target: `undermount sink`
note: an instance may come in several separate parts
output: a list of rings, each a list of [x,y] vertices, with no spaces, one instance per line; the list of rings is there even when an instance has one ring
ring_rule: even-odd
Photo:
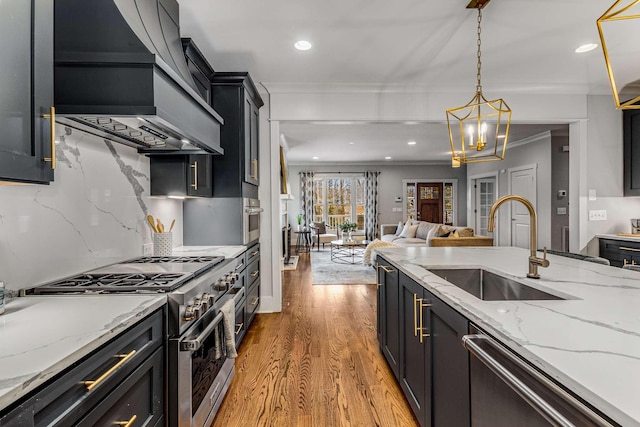
[[[452,284],[480,299],[487,301],[522,300],[563,300],[565,299],[545,292],[511,279],[480,268],[463,268],[459,269],[439,268],[427,269],[432,273],[446,280]]]

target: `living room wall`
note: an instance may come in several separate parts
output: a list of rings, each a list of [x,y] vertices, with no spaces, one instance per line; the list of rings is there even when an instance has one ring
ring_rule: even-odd
[[[308,170],[331,173],[342,172],[353,172],[380,171],[379,182],[380,224],[391,223],[396,223],[402,219],[402,211],[393,213],[393,208],[402,208],[404,203],[395,201],[397,197],[403,197],[402,179],[423,179],[427,180],[450,179],[457,179],[457,196],[456,200],[457,212],[457,225],[467,225],[466,201],[467,186],[465,166],[455,169],[448,165],[418,165],[390,164],[368,165],[343,163],[339,165],[333,165],[313,163],[314,164],[289,164],[289,182],[294,200],[288,201],[289,220],[293,228],[297,213],[301,212],[300,197],[300,185],[299,172]]]

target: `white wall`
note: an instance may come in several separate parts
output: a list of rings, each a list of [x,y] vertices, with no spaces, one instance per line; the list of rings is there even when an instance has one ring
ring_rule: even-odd
[[[370,165],[346,164],[338,165],[324,165],[318,164],[298,165],[289,165],[291,193],[294,198],[289,204],[289,221],[293,228],[297,225],[296,220],[297,213],[301,212],[300,195],[300,183],[299,172],[305,170],[321,172],[353,172],[380,171],[379,184],[380,224],[395,223],[404,219],[402,212],[393,212],[392,208],[402,208],[404,203],[395,201],[396,197],[403,197],[402,180],[415,178],[434,179],[458,179],[457,216],[457,225],[466,225],[466,175],[463,167],[455,169],[447,165],[396,165],[390,164]]]
[[[176,219],[173,235],[174,246],[182,245],[182,202],[178,200],[149,198],[149,159],[124,145],[108,143],[97,137],[56,125],[57,168],[54,181],[49,185],[0,186],[0,278],[10,290],[18,290],[138,256],[143,255],[143,244],[151,242],[151,232],[146,220],[147,213],[159,217],[166,224]]]

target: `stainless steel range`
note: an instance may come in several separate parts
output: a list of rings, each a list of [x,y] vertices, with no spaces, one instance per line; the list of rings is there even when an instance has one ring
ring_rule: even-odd
[[[168,369],[169,409],[168,418],[170,426],[180,426],[199,427],[211,424],[220,405],[235,371],[233,359],[227,357],[227,350],[224,344],[224,333],[222,307],[228,300],[240,301],[244,294],[244,288],[234,288],[242,263],[238,260],[219,257],[141,257],[93,270],[27,290],[24,294],[39,295],[68,294],[80,295],[111,294],[167,293],[168,306]]]

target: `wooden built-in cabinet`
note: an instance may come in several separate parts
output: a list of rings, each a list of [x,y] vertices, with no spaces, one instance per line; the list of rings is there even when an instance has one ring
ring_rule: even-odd
[[[23,400],[11,406],[8,411],[0,415],[0,426],[21,426],[25,427],[48,426],[97,426],[110,427],[118,423],[126,423],[136,416],[134,425],[155,426],[165,425],[165,351],[164,340],[166,324],[164,309],[160,309],[73,365]]]
[[[155,196],[209,197],[213,195],[213,176],[212,172],[213,156],[208,154],[190,155],[155,155],[150,157],[150,195]]]
[[[408,402],[421,426],[445,427],[470,426],[470,408],[469,353],[461,344],[462,337],[468,333],[469,327],[468,320],[407,275],[401,272],[383,258],[378,255],[378,335],[382,352],[397,379]]]
[[[0,99],[0,132],[2,136],[0,143],[0,181],[8,181],[38,183],[48,183],[54,179],[55,157],[55,130],[53,110],[54,101],[53,86],[53,1],[10,1],[2,4],[3,23],[0,29],[0,49],[3,53],[0,65],[0,85],[2,92]]]
[[[242,197],[257,198],[258,192],[260,163],[259,154],[259,110],[264,104],[248,72],[216,72],[213,77],[212,84],[212,107],[225,119],[225,124],[221,130],[221,146],[225,151],[224,156],[217,156],[214,160],[214,197]]]

